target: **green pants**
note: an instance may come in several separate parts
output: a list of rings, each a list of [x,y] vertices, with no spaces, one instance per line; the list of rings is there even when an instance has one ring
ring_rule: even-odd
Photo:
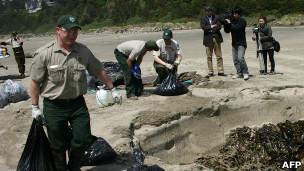
[[[25,73],[25,57],[24,53],[23,48],[21,45],[20,47],[14,48],[13,49],[15,57],[15,59],[18,65],[19,73]]]
[[[167,79],[167,77],[169,73],[169,69],[165,66],[156,62],[155,61],[153,65],[158,75],[158,83],[162,83],[162,82],[166,77]]]
[[[117,60],[123,72],[125,84],[126,93],[127,97],[129,97],[133,95],[138,96],[140,96],[143,92],[143,87],[142,80],[140,79],[135,78],[126,62],[128,56],[127,56],[120,52],[115,50],[114,53]],[[133,62],[132,60],[132,65],[136,64],[136,60],[134,60]]]
[[[62,153],[71,148],[71,150],[79,152],[83,152],[89,148],[91,144],[92,139],[90,125],[90,119],[87,107],[83,96],[79,96],[78,98],[70,102],[59,102],[55,100],[44,99],[43,106],[43,113],[45,117],[47,124],[48,124],[47,128],[48,136],[52,150],[57,153]],[[69,140],[67,135],[68,131],[68,121],[73,129],[73,136],[72,140]]]

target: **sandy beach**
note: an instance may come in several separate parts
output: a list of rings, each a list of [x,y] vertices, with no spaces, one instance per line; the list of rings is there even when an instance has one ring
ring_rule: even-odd
[[[212,76],[209,81],[189,86],[190,93],[179,96],[161,96],[153,94],[148,97],[141,97],[136,101],[127,100],[124,90],[119,90],[123,97],[123,105],[115,105],[102,108],[97,107],[95,93],[84,95],[90,113],[92,134],[106,139],[120,157],[115,162],[93,167],[82,167],[82,171],[117,171],[124,170],[136,163],[133,158],[131,144],[142,148],[147,155],[145,163],[149,165],[156,164],[167,171],[187,171],[210,170],[194,162],[202,155],[218,153],[219,148],[225,143],[226,135],[233,129],[244,126],[253,127],[260,127],[264,124],[271,123],[275,124],[286,120],[295,121],[304,119],[304,76],[303,72],[304,62],[303,56],[304,52],[304,27],[272,27],[273,35],[281,44],[281,51],[274,54],[276,75],[259,75],[259,63],[256,57],[256,43],[251,39],[252,31],[249,26],[246,31],[248,49],[246,51],[245,58],[249,69],[250,77],[248,81],[231,78],[236,72],[232,59],[231,50],[231,41],[229,35],[221,31],[223,36],[222,50],[224,63],[224,69],[227,77]],[[15,103],[11,103],[0,110],[0,171],[15,170],[23,150],[32,121],[31,112],[31,99]],[[102,62],[111,61],[116,62],[113,52],[117,45],[128,40],[156,40],[162,38],[162,32],[150,32],[148,33],[133,33],[113,34],[97,33],[79,34],[77,41],[88,46],[96,57]],[[178,70],[179,73],[195,71],[203,76],[207,75],[207,61],[204,47],[202,43],[203,37],[203,30],[173,30],[173,38],[180,43],[184,56]],[[1,64],[8,67],[8,71],[0,67],[0,81],[1,85],[8,79],[21,84],[29,91],[29,66],[34,58],[26,58],[26,78],[20,79],[17,66],[11,47],[7,46],[9,52],[12,56],[0,60]],[[24,38],[24,53],[32,53],[45,44],[55,39],[55,36]],[[145,56],[141,68],[143,77],[157,75],[154,70],[152,53],[148,52]],[[156,88],[146,84],[145,90],[151,92]],[[212,61],[217,75],[215,56]],[[113,102],[109,92],[109,101]],[[42,106],[42,98],[39,105]]]

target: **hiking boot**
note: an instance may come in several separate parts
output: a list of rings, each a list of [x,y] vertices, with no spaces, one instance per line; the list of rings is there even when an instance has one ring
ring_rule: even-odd
[[[232,76],[232,79],[241,78],[243,78],[243,75],[239,74],[238,74],[234,76]]]
[[[249,78],[249,74],[244,74],[244,80],[248,80]]]
[[[224,77],[228,76],[224,73],[218,73],[218,76],[226,76]]]
[[[61,153],[58,153],[52,152],[54,160],[55,166],[57,171],[66,171],[67,169],[66,158],[66,154],[65,152]]]
[[[270,71],[270,74],[273,75],[276,73],[274,71]]]
[[[69,155],[68,170],[71,171],[81,171],[80,166],[81,168],[81,162],[82,158],[84,155],[84,153],[79,152],[71,151]]]
[[[21,73],[20,76],[21,78],[25,78],[25,74],[23,73]]]
[[[138,100],[138,97],[133,94],[128,96],[127,95],[127,99],[132,100]]]
[[[266,71],[264,70],[260,70],[260,75],[267,75],[267,69]]]
[[[216,76],[212,73],[208,73],[208,76],[211,77]]]
[[[157,76],[155,80],[152,82],[152,86],[154,87],[158,86],[156,85],[159,84],[159,77]]]

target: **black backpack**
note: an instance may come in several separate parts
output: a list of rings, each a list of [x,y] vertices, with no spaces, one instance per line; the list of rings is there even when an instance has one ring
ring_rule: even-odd
[[[280,44],[276,39],[272,37],[272,41],[273,45],[275,51],[278,52],[280,51]]]

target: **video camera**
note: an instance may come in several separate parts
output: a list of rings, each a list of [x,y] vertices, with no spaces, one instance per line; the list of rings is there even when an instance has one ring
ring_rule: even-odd
[[[252,27],[253,33],[256,34],[259,32],[259,28],[257,24],[255,22]]]
[[[231,10],[226,11],[224,15],[218,17],[218,19],[222,24],[226,24],[228,22],[224,19],[229,19],[231,22],[234,21],[233,10],[234,9],[229,9]]]

